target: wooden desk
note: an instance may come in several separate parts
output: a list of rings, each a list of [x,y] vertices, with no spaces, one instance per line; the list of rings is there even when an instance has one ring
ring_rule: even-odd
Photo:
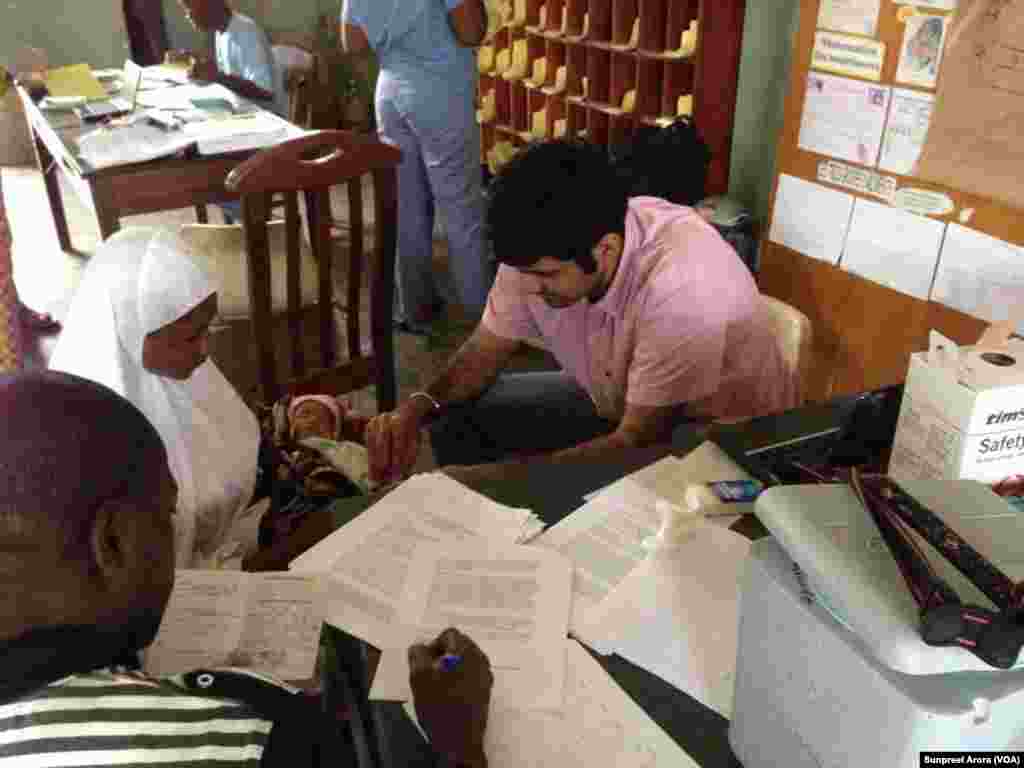
[[[537,467],[474,479],[472,487],[501,503],[530,508],[550,526],[584,504],[584,496],[670,453],[683,457],[704,440],[684,428],[677,431],[670,445],[632,451],[617,462],[583,462]],[[591,654],[626,693],[703,768],[742,768],[727,742],[728,720],[664,681],[616,655],[607,657]],[[430,750],[396,704],[374,702],[370,708],[370,738],[376,740],[376,758],[381,766],[432,766]],[[741,424],[717,427],[716,431],[729,432],[751,448],[780,438],[838,426],[844,399],[828,404],[811,406]],[[367,509],[378,497],[361,497],[336,501],[325,513],[308,519],[289,541],[248,561],[246,566],[259,571],[287,567],[288,561]],[[361,653],[367,667],[357,673],[363,678],[359,685],[368,691],[378,654],[374,648],[352,649],[359,641],[341,631],[342,642],[349,646],[349,655]],[[734,525],[733,529],[751,538],[763,537],[768,531],[750,514]]]
[[[24,107],[34,145],[37,165],[43,176],[49,203],[61,248],[65,251],[73,251],[57,174],[63,171],[78,196],[94,208],[102,238],[106,238],[118,231],[123,216],[176,209],[238,199],[224,188],[224,180],[233,168],[253,154],[254,150],[219,155],[203,156],[193,153],[185,158],[179,156],[97,170],[85,169],[75,157],[76,138],[95,128],[94,124],[78,123],[70,127],[56,127],[23,88],[19,86],[18,91]]]

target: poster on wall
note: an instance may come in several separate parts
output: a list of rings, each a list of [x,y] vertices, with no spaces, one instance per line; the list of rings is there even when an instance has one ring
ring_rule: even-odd
[[[884,43],[853,36],[816,31],[811,65],[814,69],[869,79],[876,82],[880,80],[886,47]]]
[[[888,120],[886,124],[879,164],[879,169],[903,175],[912,175],[926,137],[934,104],[934,95],[907,89],[893,88]]]
[[[822,0],[819,10],[818,27],[829,30],[873,37],[875,36],[880,7],[880,0]]]
[[[921,8],[925,8],[939,10],[955,10],[957,6],[957,0],[895,0],[896,5],[909,6],[916,6]]]
[[[872,167],[877,162],[890,96],[890,88],[856,80],[811,72],[808,76],[798,143],[800,149]]]
[[[1024,0],[960,0],[960,9],[942,73],[928,135],[918,163],[917,173],[920,178],[1001,202],[1014,208],[1024,208],[1024,141],[1024,54]]]
[[[906,19],[903,39],[896,76],[896,82],[923,87],[934,88],[937,82],[949,17],[940,15],[914,14]]]

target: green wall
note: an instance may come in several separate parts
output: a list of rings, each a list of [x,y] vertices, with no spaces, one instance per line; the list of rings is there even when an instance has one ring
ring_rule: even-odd
[[[36,47],[47,51],[51,66],[87,62],[97,68],[120,66],[128,55],[128,46],[124,31],[121,0],[0,0],[0,63],[11,63],[19,50],[25,47]]]
[[[763,225],[767,221],[768,205],[774,172],[777,138],[782,127],[785,95],[787,91],[793,37],[796,33],[800,4],[799,0],[747,0],[744,30],[744,43],[740,66],[737,103],[730,173],[730,195],[749,208]]]

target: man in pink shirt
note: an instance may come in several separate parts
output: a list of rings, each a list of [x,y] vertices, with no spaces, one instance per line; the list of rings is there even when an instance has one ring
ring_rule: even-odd
[[[432,443],[439,466],[468,465],[531,456],[530,460],[610,459],[623,449],[668,440],[674,427],[687,420],[742,419],[794,406],[795,385],[782,359],[760,295],[749,271],[716,231],[691,209],[651,197],[629,198],[602,148],[574,141],[549,141],[530,147],[511,160],[492,183],[488,204],[487,232],[501,265],[480,325],[437,380],[394,410],[372,419],[366,433],[372,478],[394,481],[409,471],[418,453],[420,427],[430,422]],[[511,356],[524,341],[543,344],[563,368],[553,373],[501,374]]]

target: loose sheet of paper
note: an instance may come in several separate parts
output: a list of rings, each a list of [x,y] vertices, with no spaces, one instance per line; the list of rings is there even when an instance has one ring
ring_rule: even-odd
[[[931,296],[932,300],[990,322],[1008,321],[1015,309],[1024,305],[1024,247],[1011,244],[956,223],[949,223]],[[1024,322],[1016,328],[1018,333],[1024,333]]]
[[[903,175],[912,175],[926,137],[934,104],[934,95],[913,90],[894,88],[879,164],[879,169]]]
[[[154,675],[176,674],[203,667],[230,666],[249,667],[287,679],[308,679],[313,673],[324,614],[323,587],[316,578],[288,573],[248,573],[230,571],[177,570],[174,588],[156,638],[144,655],[147,672]]]
[[[491,707],[484,744],[490,768],[657,768],[697,768],[697,763],[670,738],[615,682],[595,660],[576,642],[566,639],[566,689],[564,710],[557,713]],[[409,701],[404,707],[410,719],[416,722],[413,704]]]
[[[785,174],[780,174],[769,235],[770,240],[807,256],[833,264],[839,263],[846,236],[854,201],[853,195]]]
[[[570,628],[575,633],[584,623],[587,615],[647,557],[644,540],[655,535],[661,526],[661,514],[657,507],[659,499],[683,506],[685,489],[689,484],[721,480],[748,479],[748,475],[725,455],[717,445],[705,441],[683,459],[669,457],[614,483],[534,541],[534,545],[556,550],[567,556],[574,566],[573,595]],[[724,526],[731,524],[736,517],[714,518],[715,523]]]
[[[798,148],[852,162],[873,167],[878,157],[890,94],[890,88],[856,80],[811,72],[807,77],[807,86],[798,141]]]
[[[945,226],[943,222],[915,215],[893,207],[858,198],[855,205],[841,263],[841,268],[924,301],[928,299],[937,264]]]
[[[915,14],[906,19],[903,41],[895,81],[923,87],[934,88],[937,81],[946,35],[946,31],[950,17],[942,15]]]
[[[875,33],[880,9],[880,0],[822,0],[819,10],[818,27],[831,30],[873,37]]]
[[[705,523],[676,550],[652,555],[623,581],[596,610],[591,612],[579,638],[602,653],[616,653],[680,689],[726,717],[731,717],[738,637],[739,595],[750,540],[732,531]]]
[[[564,645],[569,614],[571,570],[569,561],[557,553],[534,547],[472,543],[455,546],[445,545],[417,546],[397,612],[402,630],[396,634],[398,641],[385,647],[370,694],[370,699],[407,700],[411,697],[407,648],[414,642],[428,643],[450,626],[470,636],[488,656],[495,678],[492,700],[506,707],[559,710],[563,707],[565,658]]]
[[[327,621],[377,647],[385,647],[393,644],[397,608],[415,548],[419,544],[481,540],[508,543],[522,541],[537,530],[536,518],[528,511],[500,505],[439,472],[413,476],[354,520],[339,529],[293,561],[290,566],[295,571],[329,574]]]

